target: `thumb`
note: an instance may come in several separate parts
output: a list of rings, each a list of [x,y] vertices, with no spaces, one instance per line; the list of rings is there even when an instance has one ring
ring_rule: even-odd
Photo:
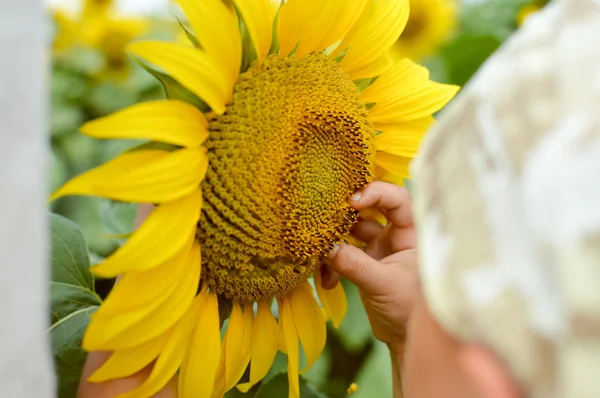
[[[335,247],[328,257],[329,265],[341,275],[353,283],[364,293],[368,295],[379,295],[383,293],[389,283],[389,279],[385,265],[374,259],[358,248],[343,242]]]

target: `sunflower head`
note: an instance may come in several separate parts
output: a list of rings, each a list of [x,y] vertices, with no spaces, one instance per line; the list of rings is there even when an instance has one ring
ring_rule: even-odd
[[[320,263],[320,257],[349,232],[356,219],[356,214],[347,203],[348,196],[372,179],[375,170],[374,129],[355,85],[335,62],[322,53],[311,53],[302,58],[269,56],[259,65],[255,64],[239,76],[226,112],[209,119],[209,135],[204,147],[208,148],[209,170],[201,186],[204,194],[203,216],[200,220],[197,236],[203,250],[204,279],[213,290],[237,302],[259,301],[284,295],[305,280]]]
[[[152,396],[178,371],[181,397],[220,397],[233,386],[245,391],[265,377],[278,349],[287,353],[291,397],[298,397],[299,343],[304,351],[308,368],[316,361],[325,344],[325,315],[338,327],[347,309],[342,286],[329,290],[321,289],[317,266],[334,245],[347,237],[358,216],[347,203],[349,196],[375,178],[397,181],[408,177],[408,165],[435,113],[454,96],[458,88],[430,82],[428,71],[406,59],[394,62],[389,52],[408,20],[407,0],[290,0],[275,8],[270,0],[178,0],[191,25],[190,43],[138,42],[129,47],[130,52],[163,82],[170,99],[143,103],[82,126],[82,133],[98,138],[147,139],[155,143],[128,152],[70,181],[53,195],[89,194],[127,202],[156,204],[155,210],[129,240],[109,258],[92,269],[99,276],[123,275],[90,324],[84,339],[85,349],[114,351],[113,356],[91,379],[101,381],[132,374],[154,360],[156,365],[146,383],[128,396]],[[223,342],[220,330],[224,311],[229,317]],[[319,301],[307,280],[313,276]],[[277,306],[277,321],[270,310]],[[250,362],[249,373],[240,382]]]
[[[444,42],[452,32],[456,24],[457,14],[457,0],[410,0],[410,16],[406,27],[394,47],[393,51],[398,58],[407,57],[417,61],[425,57],[433,54]]]

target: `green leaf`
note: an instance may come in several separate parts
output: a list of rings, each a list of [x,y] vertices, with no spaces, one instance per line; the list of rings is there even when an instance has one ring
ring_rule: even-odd
[[[289,386],[287,373],[281,373],[262,383],[254,398],[284,398],[288,397],[288,392]],[[316,390],[310,385],[307,383],[306,379],[300,376],[300,397],[305,398],[328,398],[324,394]]]
[[[371,351],[364,362],[356,378],[356,382],[359,388],[357,392],[353,394],[353,398],[392,397],[392,376],[390,355],[387,346],[383,343],[376,341]]]
[[[50,334],[54,357],[55,369],[58,380],[58,398],[75,398],[77,394],[77,390],[87,354],[81,348],[81,343],[85,329],[89,323],[91,315],[97,310],[98,306],[90,306],[74,312],[52,325],[48,331]]]
[[[125,108],[137,102],[137,93],[130,87],[107,81],[101,83],[94,87],[87,99],[93,118],[103,116]]]
[[[344,289],[346,292],[348,304],[348,311],[345,318],[337,332],[344,345],[350,350],[359,350],[365,347],[372,339],[372,333],[369,321],[363,306],[358,289],[355,285],[343,280]]]
[[[94,279],[89,270],[90,260],[87,245],[81,230],[75,223],[59,215],[51,214],[52,272],[52,278],[50,287],[51,301],[52,323],[48,330],[51,339],[56,372],[58,380],[58,398],[75,398],[86,355],[81,346],[83,334],[89,322],[91,314],[96,311],[102,301],[95,291],[94,284]]]
[[[50,192],[54,191],[67,181],[69,177],[69,172],[67,164],[67,160],[65,155],[63,151],[59,148],[54,147],[51,153],[51,166],[49,172],[49,184]]]
[[[490,35],[495,37],[501,41],[505,40],[516,28],[516,16],[523,6],[532,2],[531,0],[505,0],[501,1],[493,0],[475,2],[464,6],[461,10],[460,20],[461,34],[472,35]]]
[[[73,222],[63,217],[56,214],[51,214],[52,268],[52,282],[62,283],[68,285],[79,286],[91,292],[94,292],[94,279],[89,270],[90,263],[87,245],[83,234],[80,228]]]
[[[56,101],[51,104],[50,130],[53,136],[59,136],[77,132],[84,121],[84,115],[82,109],[76,105],[60,101]]]
[[[210,111],[210,107],[197,96],[170,76],[157,70],[149,65],[138,59],[139,64],[147,71],[157,78],[163,86],[167,97],[170,99],[178,99],[194,105],[203,112],[207,112]]]
[[[133,226],[137,211],[137,207],[136,204],[119,202],[108,200],[99,200],[99,216],[102,227],[102,232],[106,237],[109,235],[127,235],[133,232]],[[120,245],[122,245],[126,239],[124,238],[118,238],[114,240]]]
[[[448,76],[448,80],[453,84],[464,85],[477,71],[480,67],[496,49],[500,46],[501,42],[498,38],[491,35],[465,35],[459,37],[451,43],[446,46],[441,52],[446,62]]]

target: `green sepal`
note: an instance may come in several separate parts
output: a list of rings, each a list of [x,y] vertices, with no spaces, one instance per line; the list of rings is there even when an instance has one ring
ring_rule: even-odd
[[[156,150],[173,151],[179,149],[180,147],[175,145],[162,142],[154,141],[150,141],[145,143],[135,146],[125,151],[124,153],[129,153],[144,150]]]
[[[257,60],[257,56],[255,48],[252,42],[251,38],[244,21],[240,15],[239,20],[239,27],[242,43],[242,59],[240,67],[240,73],[247,71],[253,63]]]
[[[167,74],[159,71],[142,61],[143,60],[136,59],[141,66],[159,80],[162,85],[163,85],[167,98],[172,99],[181,100],[194,106],[204,113],[209,112],[211,109],[205,102],[196,95],[182,85],[173,78]]]
[[[178,23],[185,33],[187,37],[194,46],[195,48],[202,49],[202,47],[198,39],[194,33],[193,33],[183,24],[179,18],[177,18]]]
[[[374,77],[368,78],[363,78],[355,80],[354,81],[355,86],[361,91],[361,92],[365,90],[370,86],[377,80],[378,76]]]
[[[280,46],[279,38],[278,33],[277,26],[278,28],[279,17],[282,4],[283,5],[284,1],[282,0],[273,21],[272,40],[272,42],[270,50],[269,49],[269,54],[278,54]]]

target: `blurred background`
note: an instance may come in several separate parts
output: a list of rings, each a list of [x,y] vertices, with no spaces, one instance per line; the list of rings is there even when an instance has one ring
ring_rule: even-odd
[[[51,43],[51,134],[52,164],[49,170],[50,189],[54,190],[73,176],[101,164],[140,142],[133,141],[98,141],[79,134],[78,129],[86,121],[97,118],[138,102],[166,97],[161,84],[125,54],[124,49],[128,42],[143,38],[171,40],[186,40],[179,25],[177,8],[168,0],[48,0],[46,4]],[[543,7],[546,0],[411,0],[411,15],[406,29],[394,48],[396,57],[408,57],[425,65],[430,69],[434,81],[465,85],[486,59],[531,15]],[[391,372],[387,349],[373,339],[368,321],[360,302],[360,296],[354,287],[346,285],[350,309],[340,329],[329,331],[326,350],[314,367],[304,376],[311,390],[302,397],[345,397],[352,382],[358,384],[354,397],[391,397]],[[52,203],[52,212],[62,215],[79,225],[87,241],[92,265],[107,256],[122,244],[122,239],[130,232],[135,212],[134,206],[94,198],[70,197]],[[62,329],[61,336],[52,336],[62,397],[73,398],[84,357],[77,347],[83,328]],[[106,296],[114,281],[97,279],[95,289],[100,297]],[[286,370],[286,358],[277,356],[271,376]],[[233,391],[229,396],[245,396]],[[53,304],[60,305],[61,301],[53,300]]]

